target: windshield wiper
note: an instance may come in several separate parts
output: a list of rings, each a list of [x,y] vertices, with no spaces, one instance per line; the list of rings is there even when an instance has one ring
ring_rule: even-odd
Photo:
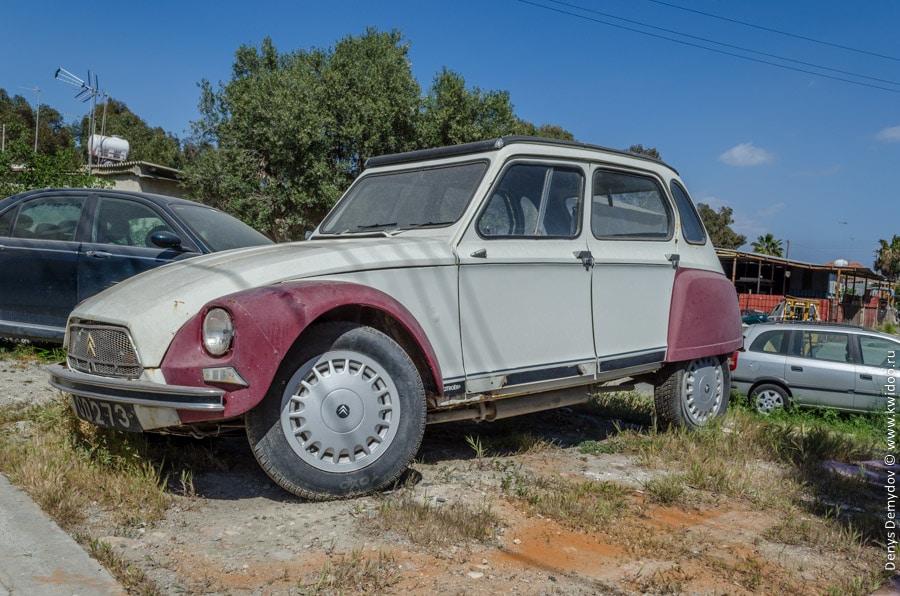
[[[392,222],[388,223],[380,223],[356,226],[355,230],[372,230],[378,228],[388,228],[393,226],[397,226],[397,222]]]
[[[450,225],[454,223],[454,221],[427,221],[429,222],[417,223],[404,226],[404,229],[411,229],[431,227],[445,226]]]

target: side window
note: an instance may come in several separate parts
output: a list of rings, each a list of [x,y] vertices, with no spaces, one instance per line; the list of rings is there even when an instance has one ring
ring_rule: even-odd
[[[863,364],[870,366],[889,368],[897,368],[898,358],[898,353],[900,353],[900,344],[884,338],[862,335],[859,338]]]
[[[801,331],[800,356],[813,359],[834,362],[852,362],[849,347],[849,336],[844,333],[809,331]]]
[[[580,170],[564,167],[524,164],[516,164],[507,169],[478,220],[477,229],[482,237],[542,237],[573,238],[579,235],[583,200],[583,177]]]
[[[141,247],[153,247],[150,237],[153,233],[161,231],[173,231],[169,225],[149,206],[129,200],[103,197],[99,199],[97,210],[92,232],[92,241],[96,243],[114,244]]]
[[[672,217],[664,192],[654,180],[648,177],[628,173],[603,170],[597,170],[594,174],[591,213],[591,228],[594,235],[600,239],[666,239],[670,237],[672,228]]]
[[[705,244],[707,236],[698,213],[686,191],[677,181],[673,180],[670,186],[674,198],[681,222],[681,226],[682,234],[687,242],[694,244]]]
[[[760,334],[751,344],[749,350],[753,352],[776,353],[782,353],[787,346],[786,338],[789,336],[789,331],[780,330],[776,331],[770,331]]]
[[[74,241],[77,227],[85,201],[85,197],[46,197],[32,200],[22,205],[16,218],[11,235],[17,238],[31,238],[47,240]]]

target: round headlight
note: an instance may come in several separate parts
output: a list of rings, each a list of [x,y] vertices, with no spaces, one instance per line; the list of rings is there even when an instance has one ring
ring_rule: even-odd
[[[203,321],[202,330],[203,341],[204,347],[209,354],[215,356],[220,356],[226,353],[231,347],[234,334],[234,328],[233,321],[229,312],[220,308],[213,308],[208,311],[205,316]]]

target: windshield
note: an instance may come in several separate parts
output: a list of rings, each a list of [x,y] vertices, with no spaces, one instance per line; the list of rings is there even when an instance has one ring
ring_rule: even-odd
[[[369,232],[404,228],[448,226],[459,219],[473,195],[487,167],[487,162],[480,162],[407,170],[365,176],[356,183],[324,221],[319,233],[332,234]]]
[[[210,250],[217,251],[273,243],[266,236],[233,217],[225,213],[212,208],[196,205],[185,205],[179,204],[171,206],[172,210],[177,213],[181,220],[194,232],[199,235]]]

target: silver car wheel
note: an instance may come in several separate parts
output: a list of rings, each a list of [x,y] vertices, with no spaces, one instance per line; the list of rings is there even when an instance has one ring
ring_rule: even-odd
[[[310,466],[326,472],[348,472],[358,470],[375,462],[387,451],[397,433],[397,421],[401,418],[400,402],[394,381],[377,361],[365,355],[350,351],[332,351],[311,360],[298,369],[285,387],[281,409],[281,426],[288,443],[297,455]]]
[[[719,361],[714,358],[709,357],[693,360],[689,363],[684,372],[683,381],[684,410],[691,423],[697,426],[701,426],[718,413],[725,396],[725,390],[722,371]]]
[[[763,385],[753,391],[751,395],[752,401],[756,409],[760,414],[767,415],[777,410],[786,408],[788,404],[786,396],[781,389],[773,385]]]

